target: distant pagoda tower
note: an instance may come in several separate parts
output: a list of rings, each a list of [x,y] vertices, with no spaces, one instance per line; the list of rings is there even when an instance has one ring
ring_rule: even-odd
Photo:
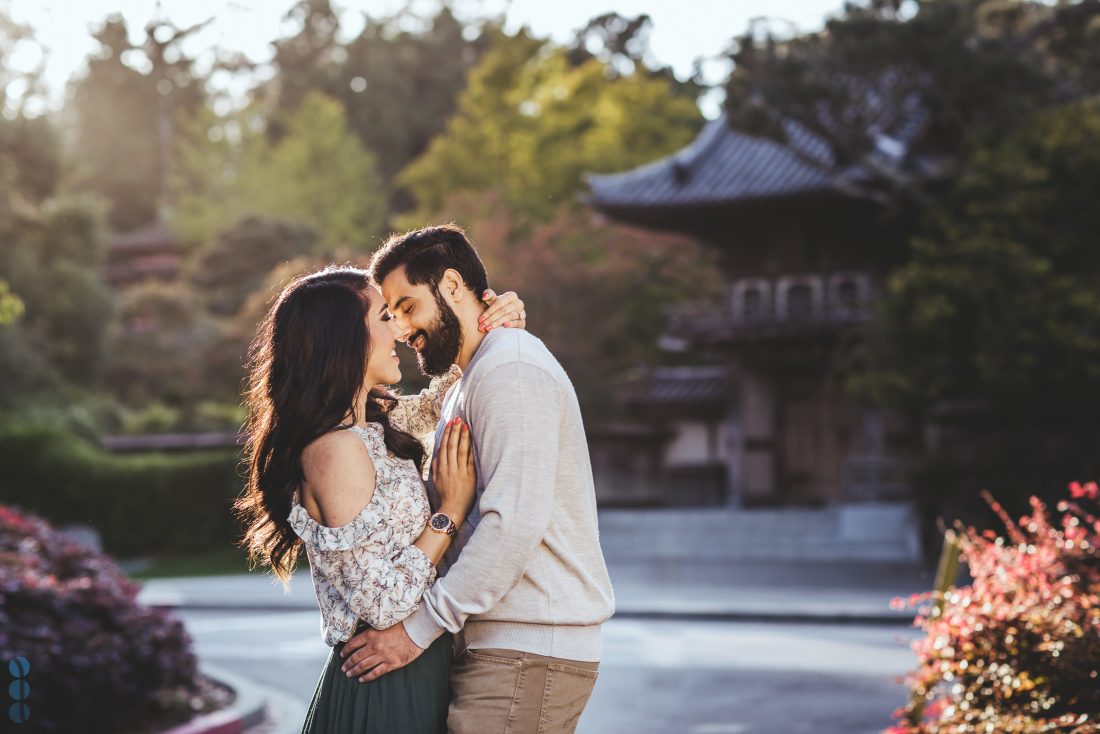
[[[785,143],[734,131],[724,117],[708,123],[694,142],[674,155],[624,173],[589,176],[589,204],[609,218],[636,226],[677,232],[699,239],[718,251],[728,288],[721,303],[696,304],[670,318],[663,346],[704,356],[723,373],[708,369],[652,370],[650,386],[632,398],[635,408],[674,430],[670,452],[699,457],[694,476],[706,476],[708,469],[723,468],[721,495],[731,505],[813,505],[906,499],[909,491],[898,460],[914,440],[913,428],[894,416],[861,407],[843,392],[833,360],[841,338],[867,319],[891,261],[902,249],[901,234],[887,226],[878,203],[858,193],[865,172],[858,166],[836,167],[826,142],[793,122],[784,123]],[[709,406],[670,404],[667,395],[712,395]],[[682,445],[691,434],[698,436],[696,449]],[[689,382],[706,382],[705,390],[692,390]]]

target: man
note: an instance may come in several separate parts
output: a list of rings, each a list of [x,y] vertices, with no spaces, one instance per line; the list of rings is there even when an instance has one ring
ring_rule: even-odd
[[[429,375],[443,374],[455,363],[463,373],[445,399],[439,428],[460,417],[472,430],[479,486],[477,499],[440,569],[442,576],[425,595],[419,609],[402,623],[383,631],[369,630],[351,639],[345,648],[344,672],[371,680],[410,663],[444,631],[455,633],[456,658],[451,673],[452,698],[447,725],[452,734],[495,732],[573,732],[595,684],[601,652],[600,628],[614,611],[613,593],[598,539],[596,507],[589,454],[575,392],[567,375],[542,342],[525,331],[502,328],[483,332],[478,321],[485,308],[480,296],[489,287],[483,263],[461,229],[452,225],[422,229],[392,238],[374,255],[370,271],[404,337],[417,352],[421,369]]]

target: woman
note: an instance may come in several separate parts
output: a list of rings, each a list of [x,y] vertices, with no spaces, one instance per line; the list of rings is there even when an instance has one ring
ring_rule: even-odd
[[[399,623],[412,612],[436,575],[435,567],[450,545],[450,535],[427,526],[432,513],[421,477],[426,450],[416,436],[434,432],[443,395],[459,374],[457,366],[417,396],[398,397],[384,388],[402,378],[394,348],[398,334],[386,306],[363,270],[345,267],[331,267],[295,280],[284,289],[266,317],[253,344],[248,402],[247,488],[235,505],[247,528],[243,542],[255,563],[270,565],[275,576],[287,585],[301,547],[305,546],[321,613],[321,633],[332,650],[316,689],[303,732],[427,734],[446,731],[451,640],[445,635],[411,665],[365,684],[340,672],[342,645],[364,625],[380,629]],[[440,510],[460,524],[473,503],[476,482],[469,434],[464,425],[447,426],[432,464],[433,480],[441,498]],[[485,328],[494,328],[524,307],[513,292],[496,299],[489,291]]]

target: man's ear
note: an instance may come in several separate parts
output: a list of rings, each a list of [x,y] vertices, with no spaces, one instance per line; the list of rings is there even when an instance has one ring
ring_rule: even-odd
[[[439,283],[440,291],[456,303],[464,299],[466,295],[467,289],[464,280],[457,270],[453,269],[446,269],[442,275]]]

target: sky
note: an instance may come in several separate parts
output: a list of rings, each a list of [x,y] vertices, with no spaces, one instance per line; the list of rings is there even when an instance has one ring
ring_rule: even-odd
[[[256,63],[271,59],[270,41],[294,31],[294,24],[284,19],[294,0],[2,0],[0,4],[16,21],[31,26],[39,44],[47,49],[45,60],[35,46],[26,43],[11,59],[11,67],[26,71],[44,61],[44,78],[51,108],[60,106],[68,79],[81,72],[86,57],[97,48],[89,30],[113,12],[123,14],[136,41],[144,25],[153,18],[167,19],[182,27],[213,18],[213,22],[193,38],[184,51],[210,62],[215,47],[242,52]],[[630,16],[647,12],[654,22],[649,44],[655,60],[670,65],[680,77],[689,77],[696,58],[710,59],[703,68],[707,81],[718,83],[727,72],[720,56],[733,36],[743,31],[753,18],[765,16],[779,20],[779,26],[806,31],[820,29],[826,16],[839,11],[843,0],[612,0],[451,0],[457,16],[467,18],[504,14],[506,28],[513,30],[526,26],[537,34],[565,42],[592,17],[611,11]],[[332,0],[342,12],[343,35],[353,38],[363,26],[364,13],[374,16],[392,14],[410,0]],[[413,7],[426,11],[435,7],[435,0],[412,0]]]

